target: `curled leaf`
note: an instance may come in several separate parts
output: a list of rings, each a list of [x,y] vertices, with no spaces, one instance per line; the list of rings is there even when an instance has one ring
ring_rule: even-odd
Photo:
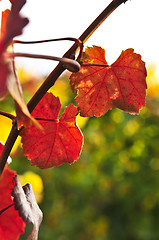
[[[14,60],[10,60],[9,67],[10,65],[10,74],[8,77],[7,83],[7,87],[9,92],[13,98],[15,102],[15,106],[17,118],[17,126],[19,130],[21,126],[29,127],[33,122],[40,130],[41,128],[41,127],[39,123],[32,117],[28,109],[24,99],[22,90],[18,76],[16,72],[14,64]]]
[[[24,233],[25,224],[21,217],[20,218],[17,211],[15,211],[14,207],[12,207],[7,210],[0,215],[0,239],[7,240],[17,240],[22,233]],[[13,204],[13,201],[11,197],[11,192],[13,188],[13,178],[15,174],[15,171],[11,170],[10,169],[5,167],[5,168],[0,179],[0,209],[3,209],[12,204]]]
[[[42,221],[43,216],[42,212],[39,207],[36,201],[32,188],[31,184],[26,184],[26,185],[22,187],[16,174],[13,179],[14,179],[15,183],[14,187],[12,191],[12,195],[14,198],[13,200],[15,204],[15,209],[18,210],[19,214],[22,218],[24,222],[28,223],[32,223],[33,225],[32,233],[28,239],[37,240],[38,238],[38,233],[40,225]]]

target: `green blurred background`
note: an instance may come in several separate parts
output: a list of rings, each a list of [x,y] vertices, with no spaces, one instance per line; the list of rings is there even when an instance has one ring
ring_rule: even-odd
[[[22,182],[28,181],[32,183],[40,206],[44,214],[44,218],[40,228],[39,237],[40,240],[117,240],[159,240],[159,127],[158,123],[159,119],[159,81],[155,74],[155,66],[150,66],[148,70],[148,81],[149,87],[147,99],[147,106],[142,109],[139,116],[132,116],[117,109],[110,110],[106,115],[99,118],[78,118],[78,122],[84,135],[84,144],[82,153],[77,162],[71,165],[65,165],[55,168],[41,170],[34,166],[30,166],[28,159],[22,155],[22,146],[18,145],[12,154],[13,163],[10,166],[21,176]],[[69,85],[68,76],[62,76],[51,90],[55,95],[59,95],[64,107],[72,101],[74,96],[71,92]],[[26,101],[28,101],[40,83],[40,80],[21,70],[19,73],[21,79]],[[0,109],[13,112],[14,105],[9,96],[5,101],[0,102]],[[19,238],[26,239],[26,236],[30,230],[27,225],[27,232]],[[1,117],[5,123],[4,117]]]

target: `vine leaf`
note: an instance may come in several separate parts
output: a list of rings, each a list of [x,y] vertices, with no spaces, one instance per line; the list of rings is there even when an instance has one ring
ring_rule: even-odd
[[[60,113],[61,104],[59,98],[54,96],[52,93],[46,93],[45,95],[36,107],[32,113],[33,117],[40,120],[39,121],[44,130],[38,130],[33,124],[31,127],[25,128],[20,133],[22,138],[23,150],[24,155],[27,155],[31,162],[31,165],[36,165],[42,169],[60,165],[64,163],[70,164],[77,160],[80,154],[83,142],[83,136],[81,132],[77,126],[75,120],[78,113],[77,107],[72,104],[66,107],[64,112],[62,116],[58,119],[59,111]]]
[[[15,211],[14,207],[11,207],[0,215],[0,235],[1,239],[5,239],[9,240],[18,239],[21,234],[24,233],[25,224],[21,217],[20,218],[17,211]],[[11,197],[11,192],[13,188],[14,185],[13,180],[14,174],[15,176],[15,171],[8,169],[10,168],[5,167],[5,168],[0,179],[0,209],[2,209],[13,203],[13,201]],[[0,151],[1,153],[1,149]]]
[[[23,28],[27,25],[29,21],[28,19],[21,16],[19,12],[26,2],[25,0],[15,0],[11,1],[11,10],[6,9],[6,10],[2,12],[1,32],[0,55],[2,54],[11,43],[14,37],[15,37],[22,34]]]
[[[40,225],[42,221],[43,216],[42,212],[39,207],[36,201],[35,197],[31,184],[26,184],[26,185],[22,187],[16,174],[13,178],[15,182],[15,184],[11,194],[14,198],[13,200],[15,204],[15,209],[18,210],[19,214],[22,218],[24,222],[33,224],[33,227],[32,232],[28,239],[33,240],[37,240],[38,238],[38,233]]]
[[[147,89],[146,78],[147,74],[145,64],[141,59],[141,55],[134,53],[134,49],[128,49],[123,51],[117,60],[111,65],[107,67],[91,66],[83,66],[78,73],[73,73],[70,78],[70,83],[73,91],[77,90],[78,96],[74,99],[78,104],[80,111],[81,116],[86,117],[94,116],[99,117],[104,114],[109,110],[113,108],[118,108],[130,114],[138,114],[140,109],[145,105],[146,87]],[[105,51],[100,47],[94,46],[92,47],[88,47],[83,54],[82,60],[84,64],[107,64],[105,57]]]

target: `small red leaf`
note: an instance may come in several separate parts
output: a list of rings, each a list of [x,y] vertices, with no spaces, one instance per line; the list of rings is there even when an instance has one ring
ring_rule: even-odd
[[[0,239],[7,240],[14,240],[18,239],[20,235],[24,232],[25,223],[23,221],[21,217],[19,217],[18,212],[13,208],[15,207],[11,207],[0,215]],[[12,198],[11,197],[11,192],[13,188],[14,184],[13,183],[13,178],[15,174],[15,172],[7,168],[5,168],[2,175],[0,179],[0,209],[2,209],[12,204],[13,202]]]
[[[21,133],[23,146],[23,151],[25,155],[27,155],[30,160],[32,165],[36,165],[40,168],[47,168],[60,165],[66,162],[66,163],[70,164],[77,160],[81,151],[83,141],[83,137],[81,132],[77,126],[76,127],[75,119],[78,112],[77,108],[72,104],[65,108],[63,115],[58,120],[58,117],[61,106],[60,102],[58,97],[56,97],[51,93],[47,93],[42,99],[34,110],[32,114],[34,117],[39,119],[39,122],[43,128],[43,131],[38,129],[33,126],[23,129]]]
[[[146,74],[145,63],[141,59],[141,55],[134,53],[134,49],[127,49],[121,53],[120,57],[109,67],[89,66],[81,67],[81,70],[77,73],[73,73],[70,78],[73,91],[78,90],[78,94],[75,100],[78,104],[82,116],[94,116],[99,117],[105,113],[112,108],[119,108],[131,114],[138,114],[140,109],[145,105],[146,87],[147,89],[146,80]],[[101,47],[94,46],[91,48],[87,48],[84,54],[82,59],[83,63],[107,64],[107,63],[104,57],[105,53]]]

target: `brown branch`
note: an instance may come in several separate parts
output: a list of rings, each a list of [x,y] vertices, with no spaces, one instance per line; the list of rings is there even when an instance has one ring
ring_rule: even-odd
[[[13,124],[12,128],[6,142],[0,155],[0,176],[2,173],[6,163],[11,151],[14,144],[19,134],[19,130],[18,132],[16,124]]]

